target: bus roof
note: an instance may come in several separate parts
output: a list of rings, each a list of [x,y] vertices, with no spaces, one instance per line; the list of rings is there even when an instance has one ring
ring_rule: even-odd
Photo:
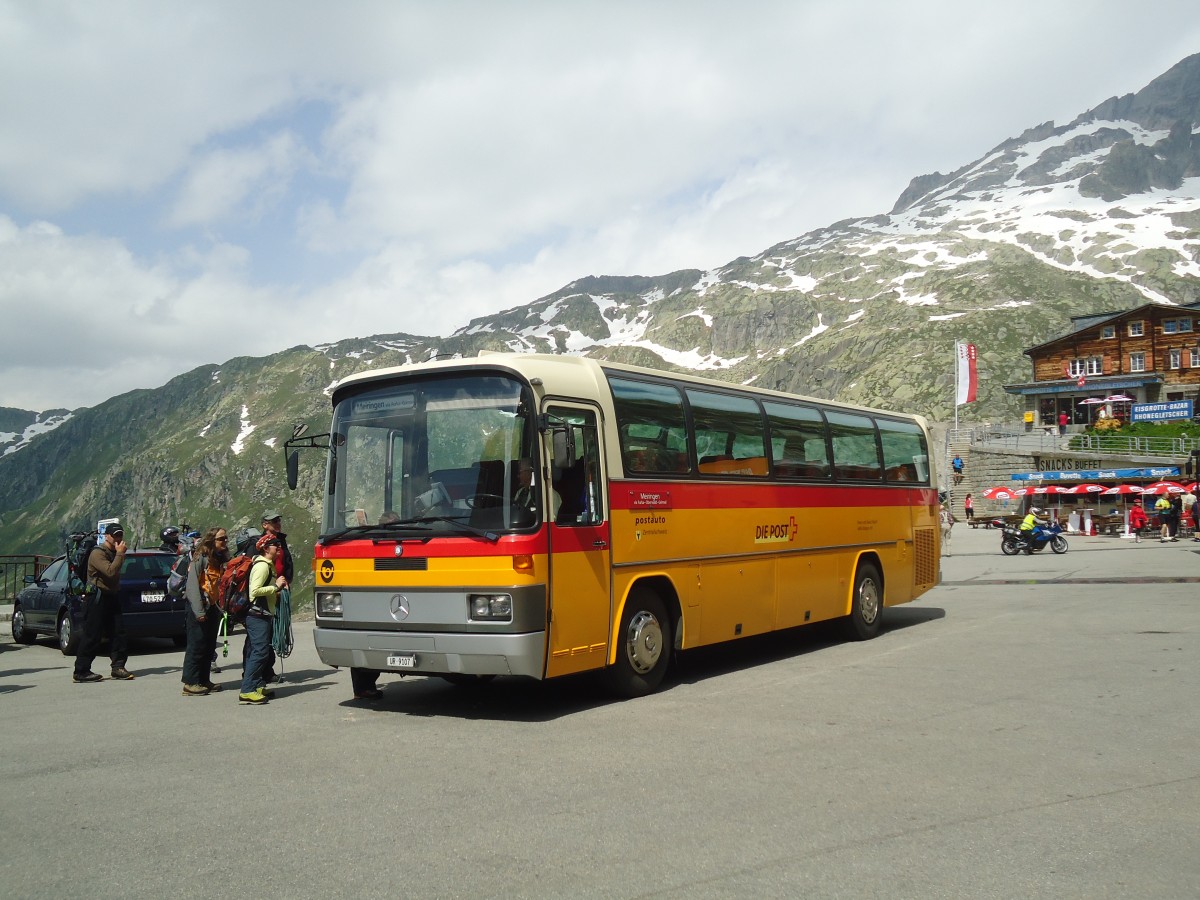
[[[912,419],[927,427],[926,419],[918,414],[874,408],[730,382],[683,373],[594,359],[590,357],[552,354],[481,351],[478,356],[435,360],[355,373],[338,381],[333,388],[333,402],[347,388],[395,378],[438,371],[467,371],[485,367],[510,370],[529,380],[539,378],[546,384],[554,384],[553,394],[589,396],[605,388],[604,370],[636,376],[662,378],[725,391],[734,390],[769,398],[800,400],[819,406]]]

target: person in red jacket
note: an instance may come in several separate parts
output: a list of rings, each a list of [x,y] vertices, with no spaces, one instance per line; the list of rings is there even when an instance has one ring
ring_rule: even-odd
[[[1134,500],[1134,504],[1129,511],[1129,528],[1134,534],[1136,543],[1141,543],[1141,530],[1148,522],[1148,518],[1140,500]]]

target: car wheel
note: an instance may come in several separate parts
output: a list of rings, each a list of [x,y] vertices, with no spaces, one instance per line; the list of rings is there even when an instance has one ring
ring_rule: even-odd
[[[26,627],[23,610],[19,607],[15,607],[13,611],[10,624],[13,640],[19,643],[28,644],[34,643],[36,635]]]
[[[665,605],[657,593],[649,589],[635,587],[628,598],[617,635],[618,641],[615,664],[609,671],[609,680],[615,691],[628,698],[652,693],[661,683],[669,664],[672,641],[672,624],[667,614]]]
[[[865,562],[859,565],[855,578],[851,610],[847,624],[850,637],[857,640],[869,640],[879,633],[882,618],[883,600],[882,580],[876,565]]]
[[[60,615],[57,630],[58,644],[63,656],[75,656],[78,646],[79,638],[72,626],[70,615],[64,613]]]

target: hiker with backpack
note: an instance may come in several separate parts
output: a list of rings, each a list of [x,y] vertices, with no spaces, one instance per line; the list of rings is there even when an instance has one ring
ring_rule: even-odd
[[[202,696],[222,689],[211,681],[211,673],[219,629],[223,613],[218,604],[220,580],[229,558],[227,529],[218,527],[208,529],[191,557],[186,579],[185,595],[188,601],[185,613],[187,643],[182,670],[183,696]]]
[[[280,549],[275,558],[274,567],[276,575],[281,576],[287,581],[285,586],[290,586],[294,572],[293,560],[287,544],[286,534],[282,532],[282,516],[277,510],[268,510],[263,513],[261,522],[263,535],[272,535],[280,542]],[[269,647],[264,677],[267,684],[273,683],[277,677],[275,670],[276,655],[273,647]],[[242,664],[244,674],[251,644],[248,639],[243,645]],[[239,543],[239,552],[251,552],[250,548],[243,551]],[[255,534],[254,529],[247,529],[247,533]]]
[[[85,601],[86,608],[82,639],[77,652],[72,681],[79,683],[91,683],[103,680],[103,676],[91,671],[91,665],[95,658],[104,633],[110,636],[111,678],[118,680],[129,680],[135,677],[125,667],[128,659],[126,637],[119,593],[121,573],[127,549],[123,528],[118,522],[110,522],[105,529],[102,542],[93,548],[87,558],[86,583],[95,590]]]
[[[276,574],[276,561],[281,549],[280,539],[273,532],[266,532],[255,544],[258,554],[254,559],[250,569],[248,584],[249,607],[246,611],[245,623],[248,650],[238,702],[257,705],[267,702],[273,693],[266,683],[267,664],[271,647],[274,617],[280,590],[287,586],[287,578]]]

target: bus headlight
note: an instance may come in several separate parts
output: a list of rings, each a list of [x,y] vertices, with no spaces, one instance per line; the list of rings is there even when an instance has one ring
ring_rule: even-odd
[[[475,620],[502,621],[512,621],[512,600],[510,595],[504,594],[474,594],[468,596],[470,619]]]
[[[340,592],[317,592],[315,597],[317,615],[322,616],[342,616],[342,597]]]

